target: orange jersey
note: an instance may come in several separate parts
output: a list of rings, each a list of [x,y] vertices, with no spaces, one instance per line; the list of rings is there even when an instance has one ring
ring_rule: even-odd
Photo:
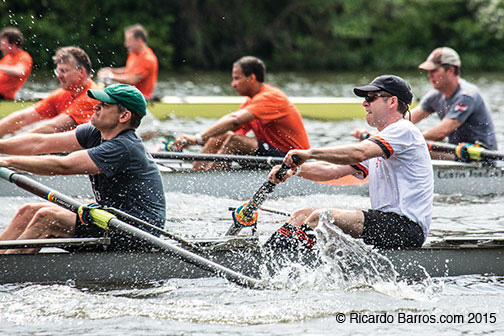
[[[306,132],[300,112],[294,104],[289,101],[285,93],[277,88],[267,84],[263,84],[259,92],[251,98],[249,97],[240,107],[240,109],[245,109],[252,113],[256,118],[242,125],[242,129],[236,132],[244,134],[251,130],[253,131],[258,141],[265,142],[285,153],[292,149],[306,149],[310,147],[308,136]]]
[[[0,95],[5,99],[14,100],[17,92],[25,83],[31,71],[33,63],[31,56],[27,52],[23,50],[18,50],[18,52],[4,56],[0,61],[0,64],[7,65],[16,65],[20,63],[24,66],[24,76],[15,76],[7,75],[6,73],[0,72]]]
[[[87,94],[87,90],[92,89],[100,89],[94,81],[89,80],[87,86],[77,97],[73,97],[70,91],[60,88],[52,91],[48,97],[34,104],[34,107],[37,113],[46,118],[52,118],[62,113],[65,113],[73,119],[78,125],[83,124],[89,121],[94,112],[94,106],[99,103],[97,100],[90,98]]]
[[[146,98],[150,98],[153,92],[157,81],[158,67],[158,62],[157,58],[153,52],[150,48],[146,47],[143,51],[139,53],[135,53],[131,52],[128,57],[126,64],[125,70],[125,74],[143,75],[143,79],[134,85],[143,93]]]

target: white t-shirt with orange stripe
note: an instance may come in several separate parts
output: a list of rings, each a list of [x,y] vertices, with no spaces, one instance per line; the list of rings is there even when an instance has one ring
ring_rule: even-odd
[[[372,209],[388,212],[393,212],[405,216],[421,225],[423,229],[425,237],[427,237],[431,221],[433,197],[433,170],[428,149],[424,138],[418,128],[408,120],[402,119],[384,128],[381,132],[363,141],[373,141],[383,149],[383,156],[370,159],[353,166],[358,172],[359,177],[369,176],[369,191]]]

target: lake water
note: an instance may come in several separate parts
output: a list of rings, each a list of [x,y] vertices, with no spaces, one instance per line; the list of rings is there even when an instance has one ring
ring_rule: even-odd
[[[279,288],[263,290],[244,289],[222,279],[212,278],[192,280],[173,279],[138,288],[99,288],[75,286],[71,283],[54,285],[20,284],[0,285],[0,335],[276,335],[460,335],[502,335],[504,331],[504,277],[476,275],[444,278],[430,278],[415,282],[396,280],[386,274],[374,274],[368,282],[357,279],[342,280],[342,275],[322,268],[310,273],[297,268],[294,279],[281,274],[275,280],[283,285]],[[476,197],[456,194],[452,195],[436,195],[431,236],[464,235],[502,236],[504,232],[504,196]],[[186,237],[220,237],[230,225],[230,215],[226,208],[241,204],[237,200],[200,195],[167,193],[168,230]],[[270,75],[270,81],[296,96],[351,96],[351,87],[369,82],[375,74],[367,78],[347,75],[329,74],[314,77],[296,74]],[[227,74],[193,74],[185,77],[180,75],[165,79],[158,87],[162,95],[233,95]],[[358,208],[369,208],[369,198],[358,195],[333,194],[267,200],[265,206],[290,212],[304,206]],[[325,122],[307,120],[306,124],[313,147],[354,141],[348,132],[354,128],[365,126],[363,121]],[[504,121],[501,101],[502,83],[497,74],[470,78],[479,84],[491,105],[500,143],[504,143]],[[198,119],[194,120],[172,119],[158,125],[166,132],[198,132],[208,127],[214,120]],[[5,198],[0,199],[0,208],[4,214],[0,221],[0,228],[5,227],[18,208],[27,201],[39,201],[35,197]],[[260,217],[259,238],[263,242],[286,219],[280,215],[261,212]],[[416,93],[428,90],[427,79],[414,73],[410,78]],[[368,324],[351,318],[372,316],[386,320]],[[436,124],[435,117],[420,124],[421,129]],[[471,315],[482,318],[470,323]],[[418,321],[403,321],[403,317],[414,318]]]

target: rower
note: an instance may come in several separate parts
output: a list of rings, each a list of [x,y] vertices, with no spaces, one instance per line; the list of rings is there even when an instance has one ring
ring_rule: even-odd
[[[241,58],[233,64],[231,84],[238,94],[248,97],[246,101],[241,105],[238,111],[226,115],[204,132],[194,135],[181,134],[174,143],[180,149],[190,145],[203,145],[202,153],[235,154],[283,157],[290,149],[306,149],[310,147],[308,138],[301,115],[297,108],[280,89],[264,83],[265,71],[265,64],[256,57],[247,56]],[[201,162],[194,162],[193,169],[200,170],[223,169],[228,168],[229,163]],[[250,131],[254,132],[255,138],[245,135]]]
[[[87,95],[99,101],[90,123],[78,126],[74,131],[51,134],[27,134],[0,141],[0,153],[20,156],[0,157],[0,167],[11,167],[41,175],[89,174],[96,202],[102,206],[119,209],[139,219],[162,228],[165,223],[165,199],[160,172],[135,132],[146,112],[146,102],[140,91],[132,86],[124,84],[115,84],[107,87],[104,91],[96,90],[88,90]],[[79,218],[72,212],[51,203],[32,203],[24,206],[19,210],[10,224],[0,235],[0,240],[83,237],[99,237],[107,234],[112,240],[108,250],[143,250],[151,247],[118,231],[107,231],[89,223],[86,212],[91,211],[92,207],[86,207]],[[35,253],[38,249],[9,249],[6,253],[25,252]],[[71,153],[66,156],[38,155],[39,154],[64,152]],[[158,231],[139,225],[140,229],[159,235]]]
[[[478,88],[460,77],[461,60],[457,52],[449,47],[441,47],[432,51],[425,62],[419,65],[419,69],[427,71],[427,76],[433,87],[422,99],[417,107],[411,111],[410,120],[416,124],[436,112],[441,120],[440,124],[423,132],[425,139],[432,141],[441,141],[447,137],[450,144],[456,145],[463,143],[479,146],[491,150],[497,150],[497,143],[494,125],[488,105],[483,98]],[[464,157],[437,151],[431,151],[432,159],[439,159],[464,161]],[[365,130],[355,130],[353,135],[360,138]]]
[[[14,27],[8,27],[0,30],[0,48],[4,57],[0,60],[0,100],[14,100],[17,93],[25,83],[31,72],[33,63],[32,57],[23,48],[24,37],[20,30]]]
[[[91,78],[92,68],[91,62],[85,51],[76,47],[65,47],[57,50],[53,59],[56,66],[55,74],[61,84],[61,88],[54,90],[44,99],[27,108],[12,113],[0,121],[0,138],[18,131],[27,126],[43,120],[41,124],[29,131],[33,133],[51,133],[67,131],[73,129],[78,125],[87,123],[93,114],[97,101],[89,97],[86,93],[88,89],[97,89],[98,87]]]
[[[280,183],[294,175],[315,181],[326,181],[353,174],[361,178],[369,175],[369,192],[371,200],[371,209],[363,210],[304,208],[294,212],[287,223],[274,233],[265,246],[271,248],[294,248],[300,245],[309,248],[314,244],[311,230],[316,229],[322,212],[329,211],[332,225],[336,225],[345,233],[355,238],[362,238],[365,243],[381,248],[397,248],[420,247],[426,239],[431,221],[433,194],[433,173],[429,153],[424,139],[420,131],[408,120],[404,116],[412,99],[411,87],[401,78],[391,75],[384,75],[377,78],[368,85],[354,88],[355,95],[365,98],[363,105],[367,113],[366,118],[368,124],[378,130],[377,134],[356,144],[288,151],[283,162],[290,168],[284,179],[280,179],[275,175],[281,166],[274,167],[268,176],[272,183]],[[294,156],[298,157],[300,164],[293,161]],[[307,164],[306,160],[317,160]]]

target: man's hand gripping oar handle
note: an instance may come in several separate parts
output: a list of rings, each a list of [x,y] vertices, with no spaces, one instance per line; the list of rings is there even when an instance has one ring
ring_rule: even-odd
[[[239,207],[234,211],[232,212],[233,224],[226,233],[226,235],[236,235],[243,227],[252,227],[256,225],[258,215],[257,210],[265,200],[267,195],[273,191],[276,185],[268,180],[256,191],[250,201]],[[290,168],[283,162],[281,166],[275,175],[279,180],[283,180],[285,176]],[[292,158],[293,162],[297,165],[301,161],[298,156],[294,155]]]

